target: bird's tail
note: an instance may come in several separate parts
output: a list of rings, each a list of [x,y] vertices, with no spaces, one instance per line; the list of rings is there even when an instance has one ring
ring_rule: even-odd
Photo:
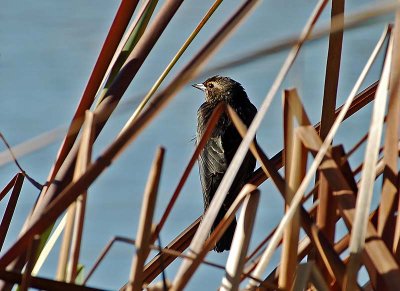
[[[230,250],[231,245],[236,227],[236,217],[231,223],[223,235],[214,247],[214,251],[218,252],[222,252],[225,250]],[[217,216],[211,229],[212,233],[217,226],[218,226],[219,222],[223,219],[225,212],[226,211],[220,211]]]

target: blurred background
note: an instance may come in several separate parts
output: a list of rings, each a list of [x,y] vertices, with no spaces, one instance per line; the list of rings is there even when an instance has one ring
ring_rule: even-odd
[[[3,0],[0,16],[0,131],[12,146],[57,128],[65,128],[70,121],[92,70],[120,2],[107,0],[33,1]],[[143,191],[156,148],[161,144],[167,150],[157,203],[155,221],[159,219],[194,149],[194,138],[196,130],[196,112],[203,100],[203,94],[188,84],[110,168],[101,175],[89,189],[87,209],[80,263],[89,269],[107,242],[115,235],[135,238]],[[213,2],[188,0],[184,2],[152,51],[122,99],[132,101],[129,106],[121,102],[95,144],[93,159],[109,145],[134,110],[140,99],[150,88]],[[270,1],[264,0],[207,64],[211,67],[256,49],[270,45],[280,39],[300,33],[317,1],[312,0]],[[326,37],[305,46],[281,89],[297,87],[313,123],[320,120],[328,41]],[[344,37],[338,95],[338,106],[344,102],[385,26],[391,20],[392,14],[346,32]],[[288,52],[283,51],[242,66],[218,72],[219,75],[229,76],[241,83],[256,106],[261,104]],[[197,165],[192,172],[160,236],[162,245],[166,245],[204,212]],[[127,282],[134,247],[117,243],[103,263],[88,282],[90,286],[112,289],[117,289]],[[283,214],[282,198],[268,181],[261,186],[261,202],[250,247],[251,250],[279,221]],[[281,90],[269,110],[257,135],[258,141],[270,158],[282,148]],[[170,74],[164,85],[172,78],[229,17],[241,1],[224,1]],[[18,159],[23,169],[39,182],[44,183],[55,159],[61,138],[53,143]],[[38,190],[28,183],[24,184],[3,252],[14,242],[38,194]],[[369,125],[369,106],[357,114],[357,119],[344,122],[334,143],[343,143],[347,149],[364,134]],[[203,265],[186,290],[215,290],[219,285],[224,271]],[[59,242],[40,272],[40,276],[54,278],[58,259]],[[13,162],[0,165],[0,188],[4,187],[18,170]],[[346,15],[378,1],[353,0],[346,3]],[[362,88],[366,87],[379,78],[382,57],[374,66]],[[205,259],[222,264],[227,260],[227,253],[219,254],[212,252]],[[172,280],[182,260],[178,259],[166,271],[166,277]],[[330,23],[330,7],[329,3],[318,24]],[[364,155],[362,149],[352,157],[352,167]],[[4,213],[5,205],[0,204],[0,215]],[[6,151],[4,144],[0,143],[0,152]],[[160,1],[157,11],[165,1]],[[267,272],[272,271],[273,261]]]

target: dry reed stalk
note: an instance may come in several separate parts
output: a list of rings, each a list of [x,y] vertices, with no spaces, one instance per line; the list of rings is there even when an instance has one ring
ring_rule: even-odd
[[[27,291],[30,286],[31,277],[31,273],[35,263],[35,258],[37,250],[39,246],[40,241],[40,237],[39,236],[35,236],[30,245],[27,252],[27,264],[23,273],[20,288],[21,291]]]
[[[158,0],[146,0],[146,2],[142,4],[142,6],[136,17],[127,29],[117,48],[105,74],[104,75],[102,82],[98,89],[98,99],[95,108],[97,108],[107,94],[110,86],[119,72],[124,63],[131,52],[143,34],[158,3]]]
[[[284,79],[291,66],[296,58],[301,47],[309,35],[315,23],[322,11],[327,1],[319,1],[313,13],[300,36],[299,41],[289,54],[271,87],[259,110],[251,124],[245,138],[244,138],[234,156],[213,198],[209,207],[205,214],[203,221],[196,233],[190,246],[191,250],[195,253],[198,253],[202,248],[203,243],[220,208],[230,187],[255,136],[255,134],[277,91]],[[190,262],[184,260],[179,269],[174,282],[174,285],[179,282],[190,267]]]
[[[307,237],[304,238],[304,239],[300,241],[298,249],[298,260],[299,264],[307,255],[309,255],[312,249],[311,240]],[[347,233],[347,235],[337,242],[334,246],[334,250],[339,254],[345,250],[347,248],[349,240],[349,236]],[[278,265],[267,277],[260,286],[260,287],[264,287],[266,283],[273,284],[273,282],[277,280],[279,276],[279,269],[280,265]],[[344,277],[345,268],[343,264],[343,275]]]
[[[79,197],[81,197],[81,203],[83,197],[86,197],[87,193],[85,192],[78,197],[77,201],[72,203],[68,208],[67,213],[67,219],[64,231],[64,235],[59,255],[59,261],[57,271],[57,280],[62,281],[70,281],[72,277],[72,273],[76,274],[77,264],[76,259],[73,267],[71,260],[68,260],[73,242],[74,241],[75,248],[74,251],[76,251],[76,243],[80,245],[81,235],[75,232],[78,231],[78,227],[75,223],[78,219],[76,215]],[[77,159],[75,166],[73,181],[79,179],[86,170],[91,160],[92,147],[94,139],[93,119],[94,119],[93,113],[87,110],[85,114],[85,121],[79,147]],[[85,215],[82,212],[82,203],[81,204],[79,216]],[[82,230],[83,224],[83,220],[80,221],[80,230]],[[68,261],[69,261],[70,268],[67,275]],[[79,242],[75,239],[79,236]],[[76,236],[74,240],[72,235]]]
[[[205,16],[201,20],[200,22],[192,32],[178,51],[159,77],[153,85],[149,91],[144,97],[140,103],[122,129],[121,132],[125,130],[137,117],[144,108],[166,77],[177,62],[192,42],[200,31],[204,26],[222,2],[224,0],[216,0],[207,12]]]
[[[19,144],[11,147],[11,152],[13,153],[14,157],[11,155],[9,150],[6,150],[0,153],[0,167],[4,166],[10,162],[14,161],[14,158],[18,158],[41,149],[46,146],[64,137],[67,129],[63,126],[61,126],[48,131],[38,135]]]
[[[149,244],[151,244],[151,240],[152,224],[154,212],[162,168],[165,149],[163,148],[158,148],[155,159],[153,162],[149,175],[144,194],[138,228],[136,238],[136,254],[133,259],[131,269],[127,291],[131,291],[142,290],[143,280],[143,267],[146,259],[150,251]]]
[[[284,290],[300,291],[307,290],[308,285],[311,277],[312,271],[313,266],[314,268],[315,262],[313,261],[308,261],[310,262],[299,264],[297,267],[296,277],[294,278],[293,287],[292,285],[285,289]],[[281,277],[280,275],[279,278]]]
[[[347,270],[345,290],[352,290],[354,285],[356,284],[358,271],[361,263],[361,252],[363,251],[365,243],[368,219],[372,197],[375,178],[376,165],[378,160],[378,155],[383,126],[384,117],[386,108],[387,91],[389,86],[389,78],[391,63],[393,40],[392,36],[390,39],[380,83],[377,90],[373,110],[365,154],[363,170],[357,197],[357,201],[354,220],[349,248],[350,254],[350,258]]]
[[[74,204],[76,205],[75,219],[73,223],[73,229],[69,262],[66,277],[68,282],[74,282],[77,276],[77,271],[79,260],[82,237],[85,215],[87,191],[85,191],[79,196]],[[74,179],[78,179],[86,170],[91,161],[94,139],[95,126],[94,121],[94,115],[91,111],[87,110],[85,114],[85,120],[80,147],[76,164],[75,176]]]
[[[13,187],[15,183],[15,180],[19,174],[20,173],[16,174],[13,177],[1,191],[0,194],[0,203],[2,200],[8,193]]]
[[[62,282],[52,280],[44,278],[31,276],[30,281],[30,287],[42,290],[46,290],[69,291],[104,291],[104,289],[100,289],[83,286]],[[22,275],[16,272],[3,270],[0,270],[0,279],[13,284],[20,284],[22,281]]]
[[[288,289],[292,284],[295,277],[297,257],[297,246],[299,241],[300,223],[300,214],[297,210],[291,219],[291,221],[287,226],[284,232],[283,237],[281,261],[281,269],[279,279],[279,286],[283,289]],[[289,209],[289,206],[293,197],[294,191],[297,189],[305,175],[307,156],[305,151],[297,137],[295,136],[293,143],[293,147],[292,155],[293,159],[289,167],[290,171],[288,176],[286,178],[288,181],[286,195],[286,209]]]
[[[260,192],[257,190],[245,198],[242,209],[234,235],[230,252],[226,265],[226,273],[221,285],[220,290],[239,290],[240,279],[245,262],[245,257],[247,253],[253,229],[254,223],[259,201]]]
[[[56,228],[54,230],[40,253],[40,254],[33,269],[32,270],[32,276],[36,276],[39,272],[45,261],[53,248],[59,237],[63,231],[66,223],[67,215],[68,214],[64,214]]]
[[[143,35],[127,58],[115,79],[110,86],[105,97],[96,109],[100,117],[109,116],[114,109],[134,77],[135,77],[140,68],[157,41],[179,8],[183,1],[184,0],[172,0],[167,2],[163,5],[150,26]],[[102,128],[104,124],[101,122],[97,126],[98,129]]]
[[[21,173],[19,173],[13,177],[13,178],[6,186],[3,190],[0,196],[2,198],[12,189],[8,203],[4,213],[2,219],[0,226],[0,251],[2,248],[9,228],[16,206],[20,194],[24,179],[24,175]]]
[[[9,143],[2,133],[0,131],[0,138],[6,147],[9,155],[14,162],[17,167],[20,171],[20,173],[24,175],[29,182],[36,188],[40,191],[41,191],[44,186],[31,177],[21,166],[17,159],[16,158]]]
[[[294,124],[296,116],[299,117],[298,122],[300,126],[310,123],[305,112],[298,113],[293,110],[294,106],[290,107],[288,103],[291,98],[298,98],[296,90],[285,90],[284,95],[284,146],[285,168],[285,193],[286,209],[288,209],[293,197],[294,193],[300,184],[305,175],[307,160],[307,154],[300,142],[294,134]],[[287,289],[291,287],[295,277],[297,257],[297,248],[299,236],[300,224],[300,214],[298,210],[293,216],[291,222],[285,230],[283,237],[282,251],[280,267],[279,286],[283,289]],[[299,105],[296,110],[302,110]],[[292,95],[297,95],[292,97]]]
[[[343,30],[338,31],[330,34],[325,79],[324,91],[321,118],[321,126],[319,134],[320,134],[322,140],[324,140],[330,128],[334,121],[338,85],[339,79],[341,56],[343,36]],[[318,193],[319,205],[316,217],[316,224],[322,231],[328,240],[333,244],[334,238],[336,221],[335,216],[336,208],[333,203],[333,195],[324,176],[320,174]],[[344,12],[345,0],[341,0],[337,1],[332,1],[331,16],[331,24],[336,18],[339,26],[344,26]],[[316,266],[320,267],[323,271],[323,264],[317,255],[315,259]],[[327,274],[325,274],[325,278],[328,279]]]
[[[91,269],[88,270],[87,274],[82,283],[82,285],[86,285],[88,281],[93,274],[94,272],[103,260],[108,253],[115,242],[124,242],[130,244],[135,245],[135,240],[129,239],[124,237],[116,236],[111,239],[103,249],[93,265]]]
[[[66,281],[66,272],[68,263],[68,259],[70,250],[72,236],[73,226],[75,219],[76,206],[76,202],[74,202],[67,208],[67,218],[66,223],[64,229],[64,233],[62,242],[59,253],[59,257],[56,276],[56,281]]]
[[[364,164],[362,161],[357,167],[356,166],[352,172],[354,177],[355,176],[358,175],[361,171]],[[381,155],[382,150],[383,152],[383,147],[381,147],[379,152]],[[368,135],[365,136],[368,137]],[[382,159],[381,157],[380,161]]]
[[[166,248],[161,248],[160,246],[150,245],[149,244],[149,248],[153,250],[156,250],[163,254],[177,258],[187,258],[191,260],[195,260],[197,258],[194,256],[186,255],[172,249]],[[203,259],[202,264],[210,266],[218,269],[225,270],[225,266],[205,260],[204,261]],[[134,245],[136,241],[126,238],[120,238],[119,242],[120,241]],[[245,273],[242,274],[244,278],[251,278],[249,274]],[[272,284],[267,287],[274,288],[278,287],[277,286]],[[124,285],[120,290],[126,290],[127,286],[128,285]],[[150,286],[151,285],[146,285],[148,286],[144,288],[149,288]],[[117,241],[113,239],[113,242]]]
[[[319,269],[318,269],[316,265],[313,265],[312,269],[311,278],[310,278],[312,283],[315,287],[316,290],[323,291],[328,291],[332,289],[328,286],[328,285]]]
[[[123,237],[114,237],[108,242],[106,246],[101,253],[93,267],[89,271],[88,275],[85,279],[84,285],[87,281],[91,276],[95,270],[108,253],[115,242],[121,242],[133,245],[135,245],[135,240]],[[183,255],[181,251],[177,251],[168,247],[164,248],[157,246],[149,244],[150,249],[159,251],[159,255],[163,255],[170,256],[177,258],[187,258],[193,260],[196,258],[192,256]],[[203,264],[223,270],[226,268],[222,265],[214,263],[209,261],[203,260]],[[127,284],[119,289],[122,290],[126,290]],[[245,278],[249,274],[244,274]],[[160,272],[163,270],[159,267]],[[163,266],[164,268],[167,266]],[[148,283],[144,284],[147,285]]]
[[[277,227],[275,227],[260,244],[246,257],[246,263],[251,263],[247,265],[245,273],[249,273],[254,270],[260,259],[262,254],[265,250],[265,248],[261,250],[264,246],[270,239],[276,230]],[[306,237],[299,241],[298,249],[304,252],[304,249],[303,245],[310,245],[311,247],[311,243],[310,238]],[[311,215],[315,214],[317,203],[314,203],[310,210],[309,211],[310,215]],[[299,257],[299,253],[297,256]],[[244,279],[244,277],[241,278]],[[304,242],[307,241],[309,242]],[[300,252],[299,250],[298,253]]]
[[[157,277],[161,271],[161,266],[167,267],[168,265],[172,263],[175,258],[164,254],[159,254],[153,258],[144,268],[144,282],[149,283]],[[182,252],[188,247],[201,221],[201,217],[200,217],[191,224],[191,225],[182,232],[169,244],[164,248],[168,249],[172,249],[177,251]]]
[[[395,212],[399,210],[399,194],[398,153],[399,127],[400,121],[400,96],[399,87],[400,67],[400,58],[398,52],[400,49],[400,12],[396,10],[395,22],[393,34],[393,48],[392,63],[390,71],[389,96],[386,131],[383,156],[384,157],[385,167],[383,178],[381,202],[377,228],[378,232],[383,238],[390,248],[391,245],[396,257],[399,262],[400,256],[398,250],[400,235],[400,220],[399,215],[395,216]],[[392,229],[395,229],[394,234]]]

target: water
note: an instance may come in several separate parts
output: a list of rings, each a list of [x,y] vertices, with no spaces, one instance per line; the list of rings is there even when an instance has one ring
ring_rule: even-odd
[[[3,8],[0,12],[0,76],[1,100],[0,129],[12,146],[61,125],[68,124],[76,107],[118,6],[119,1],[19,1],[3,0]],[[203,95],[188,84],[109,169],[90,187],[82,250],[81,262],[89,269],[106,243],[115,235],[134,238],[144,188],[151,162],[157,147],[161,145],[167,149],[157,204],[155,220],[159,219],[194,149],[193,138],[195,133],[197,109],[203,100]],[[219,51],[209,64],[211,66],[301,30],[317,1],[263,1],[244,24]],[[122,99],[138,96],[149,89],[213,1],[186,1],[162,36]],[[327,38],[305,46],[283,86],[285,88],[297,86],[313,123],[319,120],[326,62]],[[338,100],[340,104],[345,100],[384,27],[384,21],[345,33]],[[219,72],[241,82],[255,105],[261,104],[288,52],[283,52],[241,67]],[[191,174],[174,209],[161,234],[162,243],[166,244],[202,213],[203,206],[199,181],[196,167]],[[116,244],[107,258],[90,280],[88,285],[116,290],[127,281],[133,250],[131,246]],[[251,247],[263,238],[279,221],[283,213],[282,198],[269,182],[261,186],[262,195]],[[282,148],[281,96],[279,91],[258,133],[258,140],[268,155],[272,156]],[[171,79],[214,33],[234,10],[240,1],[225,1],[188,50],[166,81]],[[44,183],[60,144],[59,142],[19,159],[24,169],[39,181]],[[14,241],[38,193],[29,183],[25,182],[4,248],[5,251]],[[93,158],[100,154],[114,138],[133,111],[133,108],[123,108],[125,113],[114,115],[95,144]],[[336,141],[345,144],[346,149],[363,134],[368,125],[369,110],[363,110],[358,119],[344,124]],[[218,287],[224,271],[202,266],[197,274],[189,283],[188,290],[214,290]],[[41,271],[40,276],[54,278],[59,250],[58,244]],[[0,185],[5,185],[18,170],[13,163],[0,168]],[[207,260],[224,264],[228,254],[209,253]],[[366,1],[357,0],[347,3],[346,12],[358,10]],[[172,280],[180,263],[179,259],[167,269],[166,277]],[[373,69],[365,84],[369,84],[378,78],[380,67],[379,63]],[[328,8],[322,15],[320,23],[326,23],[330,13]],[[352,161],[353,165],[364,155],[361,150]],[[2,202],[0,210],[3,214],[5,207]]]

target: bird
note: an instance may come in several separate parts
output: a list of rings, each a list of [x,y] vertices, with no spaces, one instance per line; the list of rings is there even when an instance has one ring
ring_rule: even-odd
[[[204,212],[207,210],[215,193],[241,142],[242,138],[232,121],[226,113],[223,113],[220,118],[209,139],[199,155],[198,162],[204,205]],[[250,101],[242,85],[238,82],[228,77],[216,75],[199,84],[193,84],[192,86],[204,92],[205,96],[205,101],[199,108],[197,112],[197,124],[196,143],[199,142],[207,126],[210,117],[217,106],[222,102],[230,105],[236,112],[248,128],[257,112],[256,108]],[[256,160],[252,154],[248,152],[232,184],[211,228],[211,232],[215,229],[230,207],[248,178],[253,172],[256,164]],[[233,237],[236,227],[236,217],[214,247],[213,250],[219,253],[230,249]]]

